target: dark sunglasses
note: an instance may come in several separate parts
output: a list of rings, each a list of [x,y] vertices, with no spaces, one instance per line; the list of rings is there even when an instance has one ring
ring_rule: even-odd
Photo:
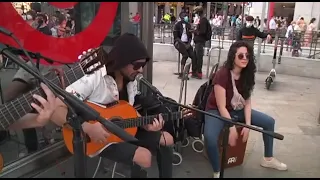
[[[245,53],[241,53],[236,56],[241,60],[245,59],[244,58],[245,56],[248,61],[250,56],[248,55],[250,54]]]
[[[139,70],[139,69],[144,67],[145,66],[147,62],[135,62],[131,63],[133,66],[134,71],[135,70]]]

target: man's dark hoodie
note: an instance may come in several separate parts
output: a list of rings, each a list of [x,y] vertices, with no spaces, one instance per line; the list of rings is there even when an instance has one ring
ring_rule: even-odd
[[[179,40],[181,40],[181,38],[183,31],[183,24],[187,25],[186,26],[186,33],[188,37],[188,42],[190,43],[192,39],[191,27],[190,23],[184,21],[184,17],[185,15],[183,12],[180,16],[181,20],[174,25],[174,32],[173,30],[174,41]]]
[[[199,12],[198,13],[201,18],[198,25],[197,26],[197,27],[194,34],[194,42],[197,43],[204,43],[206,42],[206,38],[208,31],[208,27],[212,28],[211,27],[211,26],[207,18],[205,17],[203,17],[203,10],[201,7],[200,9],[195,12]]]
[[[108,55],[108,57],[106,60],[107,71],[110,72],[121,69],[122,68],[129,64],[141,59],[146,59],[146,61],[149,61],[150,57],[145,46],[140,39],[133,34],[129,33],[126,33],[122,35],[116,40],[112,49]]]

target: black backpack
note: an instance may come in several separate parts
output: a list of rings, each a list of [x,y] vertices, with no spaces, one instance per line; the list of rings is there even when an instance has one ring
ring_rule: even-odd
[[[206,18],[207,22],[207,31],[205,39],[206,37],[206,41],[207,41],[211,40],[212,34],[212,28],[208,20]]]
[[[219,62],[212,67],[210,74],[209,80],[200,86],[200,87],[197,92],[193,101],[193,107],[194,105],[197,109],[204,110],[205,110],[208,98],[213,89],[213,85],[212,81],[214,77],[217,70],[218,70]],[[201,138],[204,119],[204,114],[200,113],[195,113],[193,117],[189,117],[188,119],[185,119],[184,124],[186,131],[187,129],[188,136]]]

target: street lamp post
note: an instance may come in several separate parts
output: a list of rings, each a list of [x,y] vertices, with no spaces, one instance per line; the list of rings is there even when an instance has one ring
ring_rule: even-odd
[[[259,37],[258,41],[257,56],[257,70],[259,73],[260,67],[260,63],[261,47],[262,41]],[[268,2],[263,2],[262,10],[261,19],[261,20],[265,20],[264,19],[266,15],[266,12],[265,14],[267,4],[266,3]],[[260,26],[260,31],[263,31],[264,29],[264,25],[266,25],[262,22]],[[319,115],[320,117],[320,114]]]
[[[243,2],[242,5],[242,27],[244,23],[244,14],[245,2]]]

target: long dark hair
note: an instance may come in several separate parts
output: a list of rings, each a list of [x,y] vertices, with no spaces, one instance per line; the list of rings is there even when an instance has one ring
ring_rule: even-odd
[[[250,97],[255,85],[255,80],[256,66],[254,60],[254,56],[253,47],[246,42],[242,41],[238,41],[234,43],[233,43],[230,48],[228,54],[227,59],[224,64],[224,67],[230,70],[234,69],[234,64],[235,56],[239,47],[246,47],[249,55],[249,59],[248,63],[246,67],[242,69],[240,76],[240,80],[242,88],[241,87],[242,91],[241,93],[244,99],[248,99]]]
[[[311,19],[309,24],[314,23],[316,20],[316,18],[313,18]]]

